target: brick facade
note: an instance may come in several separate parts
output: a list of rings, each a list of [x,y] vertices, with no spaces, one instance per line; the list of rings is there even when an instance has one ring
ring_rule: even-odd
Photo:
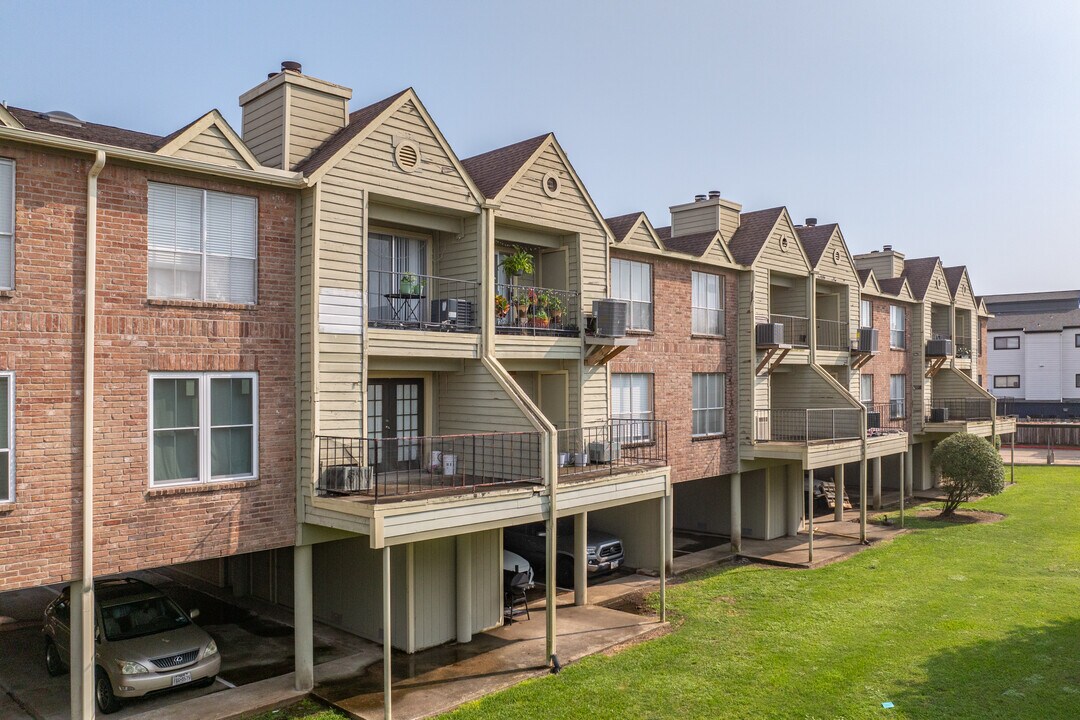
[[[296,198],[293,192],[167,173],[109,161],[99,179],[95,488],[95,574],[116,573],[290,545],[295,536],[295,264]],[[81,418],[86,196],[89,157],[0,143],[0,156],[16,160],[16,289],[0,297],[0,371],[15,371],[16,502],[0,506],[0,591],[69,580],[79,573],[81,520]],[[147,299],[147,182],[153,180],[258,197],[258,301],[254,308],[208,304],[151,303]],[[148,372],[172,370],[256,371],[259,375],[259,478],[255,481],[160,490],[148,488]]]
[[[874,404],[884,406],[890,402],[890,376],[895,375],[905,375],[905,408],[909,419],[913,405],[912,384],[918,382],[918,377],[912,377],[911,356],[913,311],[910,305],[902,303],[892,303],[883,298],[866,296],[872,303],[872,325],[878,330],[879,344],[879,352],[856,372],[873,375],[873,390]],[[902,350],[890,348],[891,312],[890,308],[894,304],[905,310],[906,348]],[[856,389],[857,398],[860,390]]]
[[[668,453],[673,483],[733,473],[738,469],[736,340],[737,274],[712,266],[612,249],[611,257],[647,262],[652,264],[654,333],[638,335],[638,345],[623,352],[610,365],[611,373],[651,373],[653,377],[653,410],[655,419],[667,421]],[[692,439],[692,375],[696,372],[726,372],[725,424],[726,434],[720,438]],[[720,338],[693,336],[691,322],[692,274],[694,270],[721,275],[724,279],[724,298],[726,337]]]

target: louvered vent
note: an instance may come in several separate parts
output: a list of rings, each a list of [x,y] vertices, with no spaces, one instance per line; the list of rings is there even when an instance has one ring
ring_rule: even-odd
[[[411,172],[419,166],[420,160],[420,154],[419,147],[413,141],[402,141],[395,147],[395,161],[399,168],[406,172]]]

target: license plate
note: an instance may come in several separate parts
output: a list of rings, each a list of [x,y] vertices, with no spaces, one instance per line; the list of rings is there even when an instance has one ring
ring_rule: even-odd
[[[613,570],[617,569],[620,565],[621,561],[619,560],[615,560],[610,563],[611,570],[612,569]]]
[[[192,679],[191,672],[183,672],[173,676],[171,682],[172,686],[175,686],[185,684],[191,682]]]

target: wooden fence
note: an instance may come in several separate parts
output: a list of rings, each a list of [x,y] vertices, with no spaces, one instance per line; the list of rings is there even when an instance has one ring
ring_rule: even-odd
[[[1047,447],[1045,446],[1080,448],[1080,423],[1032,422],[1021,422],[1017,424],[1016,445],[1028,446]]]

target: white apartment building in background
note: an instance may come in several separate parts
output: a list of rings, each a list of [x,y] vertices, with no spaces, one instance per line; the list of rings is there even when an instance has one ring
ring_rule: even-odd
[[[988,374],[987,385],[991,393],[1001,399],[1048,402],[1080,400],[1080,290],[986,296],[982,299],[993,316],[988,323]]]

